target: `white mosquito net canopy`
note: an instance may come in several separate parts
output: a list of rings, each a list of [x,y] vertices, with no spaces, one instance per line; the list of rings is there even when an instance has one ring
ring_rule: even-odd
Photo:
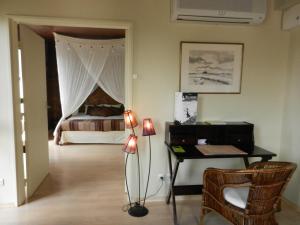
[[[61,35],[54,33],[55,39],[58,73],[60,97],[62,112],[62,117],[58,123],[54,132],[55,136],[62,121],[76,111],[77,111],[94,89],[96,85],[98,86],[115,100],[123,104],[124,104],[124,67],[125,62],[124,57],[124,39],[100,40],[95,40],[76,38]]]

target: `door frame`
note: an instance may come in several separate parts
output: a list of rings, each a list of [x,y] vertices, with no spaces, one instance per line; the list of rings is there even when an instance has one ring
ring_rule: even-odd
[[[18,43],[18,34],[15,27],[19,24],[53,26],[60,26],[81,27],[96,28],[119,29],[125,30],[125,108],[132,108],[132,89],[133,83],[132,79],[133,65],[133,26],[131,22],[124,21],[120,21],[91,19],[69,18],[45,17],[28,16],[8,15],[10,43],[12,78],[14,109],[14,119],[15,141],[16,144],[15,149],[15,166],[14,171],[16,175],[16,187],[17,193],[15,205],[18,206],[24,204],[24,196],[23,192],[24,186],[23,163],[22,156],[23,158],[23,150],[21,138],[21,129],[19,120],[21,116],[19,104],[20,104],[19,93],[19,82],[18,78],[19,74],[18,63],[18,57],[16,53],[19,46],[15,44]]]

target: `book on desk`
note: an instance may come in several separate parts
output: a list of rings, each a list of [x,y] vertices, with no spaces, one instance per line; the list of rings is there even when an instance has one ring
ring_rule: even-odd
[[[195,147],[204,155],[208,156],[213,155],[245,155],[249,154],[231,145],[196,145]]]
[[[245,155],[249,154],[231,145],[207,145],[201,144],[203,145],[195,145],[195,148],[205,156],[232,155]],[[172,146],[172,150],[177,154],[183,154],[187,151],[184,146]]]

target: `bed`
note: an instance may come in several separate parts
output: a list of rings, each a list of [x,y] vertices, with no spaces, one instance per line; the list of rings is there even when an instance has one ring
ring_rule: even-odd
[[[79,115],[74,115],[62,122],[59,129],[57,134],[56,143],[62,145],[72,143],[99,143],[116,144],[120,144],[124,143],[125,135],[125,127],[124,122],[123,115],[109,116],[95,116],[83,114],[77,114]]]
[[[60,124],[59,128],[56,134],[55,140],[56,144],[64,145],[65,144],[90,144],[100,143],[111,144],[123,144],[125,139],[125,127],[123,115],[124,109],[124,105],[116,101],[106,94],[102,89],[98,87],[87,99],[78,110]]]

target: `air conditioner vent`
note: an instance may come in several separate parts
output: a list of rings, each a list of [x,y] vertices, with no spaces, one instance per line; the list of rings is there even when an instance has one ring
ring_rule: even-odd
[[[217,10],[221,9],[231,11],[251,11],[252,9],[252,1],[238,0],[228,0],[224,1],[216,0],[182,0],[180,1],[179,2],[180,8],[191,9],[206,9]]]

